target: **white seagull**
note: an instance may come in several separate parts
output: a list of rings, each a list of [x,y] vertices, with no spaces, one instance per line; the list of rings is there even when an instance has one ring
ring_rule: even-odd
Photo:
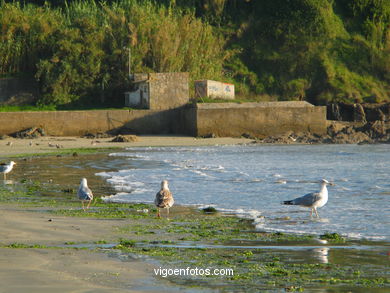
[[[81,181],[77,194],[79,199],[82,201],[82,207],[85,212],[87,208],[88,210],[93,199],[93,194],[87,184],[87,180],[86,178],[82,178]],[[84,206],[84,202],[85,202],[88,201],[88,204],[86,208]]]
[[[163,180],[161,183],[161,187],[160,191],[156,194],[155,200],[154,202],[157,207],[158,212],[157,213],[157,217],[160,217],[160,208],[167,208],[167,216],[169,216],[169,208],[173,206],[174,202],[174,200],[172,194],[169,189],[167,180]]]
[[[305,195],[301,197],[296,198],[292,200],[284,201],[283,204],[288,205],[297,205],[311,208],[311,217],[313,214],[313,210],[318,218],[319,218],[319,216],[317,212],[317,208],[323,207],[327,202],[328,200],[328,191],[326,185],[330,184],[327,180],[323,179],[319,182],[321,183],[321,188],[319,192],[315,193],[310,193]]]
[[[6,179],[6,174],[10,172],[13,168],[13,167],[16,163],[13,161],[11,161],[7,164],[0,164],[0,172],[3,173],[4,179],[5,181]]]

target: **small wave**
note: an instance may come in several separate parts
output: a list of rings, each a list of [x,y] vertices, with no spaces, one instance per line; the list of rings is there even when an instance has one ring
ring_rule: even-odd
[[[285,180],[278,180],[274,182],[277,184],[285,184],[288,182]]]
[[[95,173],[96,176],[107,177],[111,177],[113,173],[114,172],[98,172],[100,173]]]

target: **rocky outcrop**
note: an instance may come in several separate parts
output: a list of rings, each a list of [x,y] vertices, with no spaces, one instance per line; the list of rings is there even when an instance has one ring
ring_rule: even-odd
[[[111,142],[134,142],[139,141],[139,138],[135,135],[118,135],[112,139]]]
[[[46,134],[44,129],[40,127],[33,127],[20,131],[16,132],[11,135],[12,136],[16,138],[24,138],[28,139],[35,138],[43,136],[47,135]]]
[[[362,104],[358,103],[352,104],[338,103],[334,103],[327,106],[327,119],[330,120],[341,121],[358,122],[367,123],[365,122],[384,121],[390,121],[390,103],[372,104],[364,103]]]
[[[296,143],[311,144],[319,144],[323,143],[336,144],[354,144],[377,143],[390,143],[390,124],[383,121],[377,121],[357,124],[357,123],[340,122],[332,121],[327,128],[327,134],[321,136],[308,133],[297,133],[290,132],[280,136],[273,136],[262,139],[255,140],[254,142],[259,143],[296,144]]]

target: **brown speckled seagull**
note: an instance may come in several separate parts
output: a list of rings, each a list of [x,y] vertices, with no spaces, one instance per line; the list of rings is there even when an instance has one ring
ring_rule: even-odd
[[[160,217],[160,208],[166,208],[167,210],[167,216],[169,216],[169,208],[173,206],[174,202],[174,200],[172,194],[169,189],[167,180],[163,180],[161,183],[161,189],[156,195],[155,201],[154,202],[157,207],[157,217]]]

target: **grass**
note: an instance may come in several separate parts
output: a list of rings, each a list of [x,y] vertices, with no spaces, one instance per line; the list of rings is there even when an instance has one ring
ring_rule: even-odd
[[[23,154],[25,153],[15,154],[10,155],[7,157],[14,158],[37,157],[52,156],[56,156],[77,155],[81,155],[92,154],[108,152],[112,151],[116,151],[123,148],[118,146],[119,147],[115,147],[93,148],[87,148],[89,147],[81,148],[72,148],[60,150],[54,150],[51,152],[33,153]]]
[[[20,106],[1,106],[0,108],[0,112],[11,112],[30,111],[56,111],[56,110],[55,106],[49,106],[51,105],[45,106],[37,106],[27,105],[24,105]]]
[[[136,110],[138,109],[127,107],[115,107],[117,108],[111,107],[98,107],[94,106],[86,107],[77,106],[71,107],[65,107],[50,105],[36,106],[32,105],[28,105],[10,106],[9,106],[4,105],[0,106],[0,112],[29,112],[34,111],[32,112],[43,111],[81,111],[110,110]]]

